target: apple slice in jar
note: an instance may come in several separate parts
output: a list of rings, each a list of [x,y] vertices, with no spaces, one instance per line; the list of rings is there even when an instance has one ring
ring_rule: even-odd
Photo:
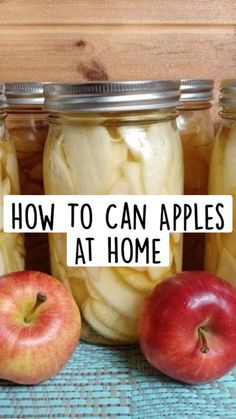
[[[231,284],[232,286],[236,287],[236,261],[235,259],[229,251],[225,248],[223,248],[221,252],[218,266],[216,274],[219,277],[225,280]]]
[[[140,271],[136,271],[132,268],[121,267],[117,267],[115,268],[123,280],[133,287],[144,293],[145,295],[151,292],[155,286],[155,285],[150,279],[147,273],[145,272]]]
[[[17,241],[19,234],[17,233],[11,233],[9,236],[9,233],[3,233],[3,231],[0,235],[0,249],[2,257],[2,261],[4,266],[4,273],[14,272],[19,271],[24,269],[24,253],[23,255],[20,247],[18,251],[18,248]]]
[[[25,255],[24,240],[23,235],[19,234],[17,234],[16,237],[16,247],[19,252],[21,255]]]
[[[127,125],[119,128],[118,131],[120,135],[127,147],[134,161],[136,161],[141,162],[143,154],[146,152],[147,142],[146,128],[145,128],[141,126],[131,125]]]
[[[89,127],[70,126],[68,125],[63,127],[63,135],[61,143],[64,156],[68,166],[73,169],[71,172],[72,179],[74,184],[76,193],[81,194],[103,194],[107,189],[113,172],[112,157],[112,140],[106,128],[101,126]],[[78,141],[79,143],[79,153],[78,150]]]
[[[149,267],[149,265],[146,269],[150,279],[156,284],[156,283],[161,281],[167,277],[170,271],[170,268],[168,267],[163,266]]]
[[[119,171],[127,159],[128,150],[127,146],[122,140],[122,139],[114,141],[115,140],[110,139],[111,141],[111,149],[112,157],[111,162],[114,169]]]
[[[114,268],[105,267],[107,268],[101,268],[97,277],[96,273],[93,277],[92,271],[90,274],[90,268],[88,268],[89,276],[87,280],[88,281],[89,289],[93,290],[96,295],[103,301],[108,305],[113,308],[117,311],[122,315],[130,318],[136,320],[139,316],[141,310],[144,297],[143,293],[132,287],[121,278]]]
[[[115,141],[111,139],[111,157],[112,169],[110,178],[106,188],[102,193],[106,194],[114,195],[125,194],[123,195],[132,193],[128,184],[122,175],[122,169],[123,165],[127,158],[127,152],[128,150],[126,145],[123,141],[119,140]]]
[[[142,183],[142,176],[141,165],[140,163],[127,161],[123,164],[122,169],[124,178],[126,179],[130,187],[130,188],[132,194],[140,195],[144,194],[143,184]]]
[[[74,298],[79,307],[81,307],[84,303],[90,296],[84,280],[79,277],[74,276],[70,276],[68,279],[68,280],[70,284],[70,288]]]
[[[232,232],[228,233],[213,234],[216,240],[219,251],[219,253],[224,246],[231,254],[235,259],[236,257],[236,244],[235,246],[236,240],[236,232],[234,229]],[[236,224],[236,194],[235,187],[234,189],[230,191],[230,195],[232,195],[233,199],[233,226],[235,226]]]
[[[11,254],[11,258],[10,260],[8,272],[15,272],[24,270],[25,262],[24,255],[23,255],[15,248]]]
[[[57,245],[58,243],[56,239],[55,241],[54,234],[58,234],[56,233],[51,233],[50,242],[50,255],[51,265],[52,271],[54,276],[62,282],[63,282],[66,287],[70,290],[70,284],[68,278],[66,263],[66,259],[64,261],[62,255],[57,253],[56,243]]]
[[[0,184],[0,231],[4,230],[3,229],[3,199],[4,195],[10,195],[11,193],[11,183],[8,177],[3,178],[5,179],[1,179]]]
[[[171,236],[173,239],[174,244],[176,245],[180,244],[180,243],[182,240],[182,233],[172,233]]]
[[[86,321],[82,321],[81,333],[81,337],[84,341],[89,343],[107,345],[111,346],[115,346],[125,344],[127,344],[127,342],[122,342],[119,340],[109,338],[105,337],[98,332],[85,320]]]
[[[57,261],[57,259],[52,257],[51,260],[52,258],[51,267],[52,265],[53,276],[60,280],[65,286],[69,291],[70,289],[70,284],[68,279],[66,270],[64,265],[63,265]]]
[[[70,169],[66,161],[66,157],[63,153],[61,143],[63,137],[58,137],[53,152],[50,157],[50,159],[47,155],[47,144],[45,150],[45,156],[43,165],[44,175],[44,187],[47,194],[56,194],[66,195],[71,194],[71,195],[75,194],[75,187],[70,173]],[[49,137],[49,142],[51,140]]]
[[[146,151],[143,155],[142,165],[143,175],[143,180],[145,191],[148,195],[156,195],[168,194],[167,184],[168,180],[168,174],[169,174],[174,160],[173,145],[173,129],[171,126],[171,122],[162,122],[164,123],[153,124],[148,128],[147,135],[147,142]]]
[[[172,149],[172,139],[173,135],[172,128],[169,126],[170,122],[164,122],[162,123],[154,124],[150,125],[147,129],[141,126],[133,126],[121,127],[119,131],[127,145],[135,161],[141,162],[142,166],[142,177],[144,193],[151,194],[167,194],[165,183],[167,176],[169,165],[172,159],[173,150]],[[160,141],[156,141],[158,137]]]
[[[220,190],[222,193],[224,186],[224,181],[225,175],[223,174],[222,176],[223,166],[223,161],[222,157],[224,154],[224,146],[223,141],[219,141],[219,133],[218,133],[215,139],[214,145],[211,156],[211,162],[210,166],[209,177],[208,190],[210,194],[219,194]]]
[[[108,196],[109,195],[128,195],[132,194],[131,191],[130,187],[126,180],[124,178],[120,177],[119,177],[117,181],[113,183],[113,184],[110,189],[106,192]]]
[[[206,236],[205,251],[205,270],[210,273],[212,274],[216,274],[217,270],[217,263],[219,260],[220,253],[218,248],[216,244],[215,234],[209,234]]]
[[[111,195],[117,195],[121,194],[126,195],[134,195],[143,194],[141,171],[141,164],[134,162],[124,162],[120,170],[123,173],[118,178],[116,182],[114,182],[110,189],[106,192]]]
[[[137,321],[134,321],[128,318],[121,315],[116,311],[101,301],[93,299],[90,299],[87,303],[91,305],[92,310],[97,319],[108,328],[111,329],[119,335],[123,340],[132,341],[137,341],[138,337],[137,330],[138,325]]]
[[[183,152],[181,140],[177,131],[173,131],[172,136],[173,158],[168,172],[166,181],[166,185],[168,192],[168,194],[181,195],[183,194],[184,190],[184,185],[182,182],[176,181],[176,180],[185,178],[184,177],[184,172],[183,174],[184,169],[183,160]]]
[[[51,237],[50,235],[51,241],[51,248],[53,249],[57,256],[57,260],[61,263],[66,265],[66,234],[64,233],[51,233]]]
[[[236,245],[235,247],[236,239],[236,232],[234,231],[230,232],[232,233],[214,233],[216,234],[216,238],[215,239],[219,252],[223,251],[222,250],[222,248],[226,248],[232,255],[235,259],[236,255]],[[219,245],[220,243],[220,247]]]
[[[104,337],[121,342],[126,340],[126,338],[110,328],[103,324],[94,314],[92,305],[90,304],[91,300],[89,300],[83,304],[82,309],[82,314],[87,323],[97,332]]]
[[[17,160],[15,154],[12,152],[8,152],[6,158],[6,164],[5,169],[9,179],[10,179],[11,183],[11,190],[13,194],[15,194],[19,192],[19,180],[18,169]]]
[[[223,177],[223,183],[224,181],[223,188],[225,194],[230,193],[231,190],[235,188],[236,176],[236,124],[234,121],[231,126],[228,138],[225,144],[224,156]]]
[[[1,190],[0,192],[2,196],[11,194],[11,182],[9,177],[5,177],[5,178],[1,180]]]
[[[147,266],[146,269],[150,279],[156,283],[159,282],[168,276],[169,272],[170,273],[173,260],[173,256],[172,243],[171,237],[170,235],[170,239],[169,258],[169,265],[167,266]]]
[[[168,272],[172,273],[177,272],[177,273],[182,271],[182,263],[183,255],[182,257],[183,251],[182,243],[178,243],[180,244],[174,246],[173,253],[173,257],[172,264],[170,267],[170,271]]]

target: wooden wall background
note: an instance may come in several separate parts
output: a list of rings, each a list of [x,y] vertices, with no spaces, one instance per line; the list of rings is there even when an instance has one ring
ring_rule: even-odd
[[[236,77],[236,0],[84,0],[0,0],[0,81],[18,80],[71,81],[129,79],[175,78],[186,77],[214,77],[218,83],[221,78]]]

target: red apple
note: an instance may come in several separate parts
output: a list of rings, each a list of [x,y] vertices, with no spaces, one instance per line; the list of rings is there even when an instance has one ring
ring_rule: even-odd
[[[44,273],[28,271],[23,271],[4,275],[0,279],[0,378],[21,384],[35,384],[51,377],[59,371],[70,357],[79,341],[81,322],[79,310],[68,290],[56,279]]]
[[[157,285],[151,296],[147,298],[141,315],[139,327],[140,343],[143,354],[152,365],[165,374],[177,380],[189,383],[196,383],[209,382],[222,376],[236,365],[236,290],[227,283],[221,279],[202,271],[194,271],[177,274]]]

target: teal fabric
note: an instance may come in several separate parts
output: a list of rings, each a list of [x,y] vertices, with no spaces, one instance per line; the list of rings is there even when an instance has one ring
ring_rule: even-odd
[[[160,419],[164,418],[173,419],[199,419],[236,418],[236,370],[219,380],[209,384],[194,386],[180,384],[160,374],[147,364],[137,347],[111,348],[91,345],[82,343],[64,369],[52,379],[37,386],[18,386],[4,382],[0,382],[0,418],[24,419],[43,418],[107,418]]]

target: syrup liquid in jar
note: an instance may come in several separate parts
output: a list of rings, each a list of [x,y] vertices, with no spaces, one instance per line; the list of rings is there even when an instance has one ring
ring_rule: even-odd
[[[16,149],[19,169],[21,193],[24,195],[40,195],[44,193],[42,167],[43,153],[48,130],[48,124],[45,111],[43,109],[43,83],[35,83],[27,82],[19,83],[6,83],[6,93],[8,108],[8,116],[6,120],[7,126]],[[43,233],[25,233],[26,259],[26,268],[30,270],[39,270],[48,273],[50,272],[48,240],[47,234]]]
[[[25,254],[23,236],[18,233],[5,233],[3,230],[3,199],[4,195],[16,195],[20,193],[19,177],[17,161],[15,148],[5,124],[6,112],[6,107],[5,86],[0,83],[0,275],[17,271],[24,270],[25,262]]]
[[[225,80],[221,82],[219,103],[222,108],[220,114],[222,118],[220,127],[217,133],[211,159],[209,183],[209,193],[218,195],[225,194],[233,195],[233,231],[230,233],[217,233],[207,234],[205,261],[205,269],[209,272],[218,276],[228,281],[234,286],[236,286],[236,80]]]
[[[209,167],[214,138],[214,129],[211,114],[211,101],[213,98],[213,80],[202,79],[198,80],[190,79],[182,79],[180,88],[181,92],[179,111],[179,115],[177,119],[177,123],[181,138],[183,147],[184,159],[184,193],[187,195],[206,195],[208,192],[208,185]],[[204,266],[205,233],[185,233],[183,239],[183,270],[202,270]]]

